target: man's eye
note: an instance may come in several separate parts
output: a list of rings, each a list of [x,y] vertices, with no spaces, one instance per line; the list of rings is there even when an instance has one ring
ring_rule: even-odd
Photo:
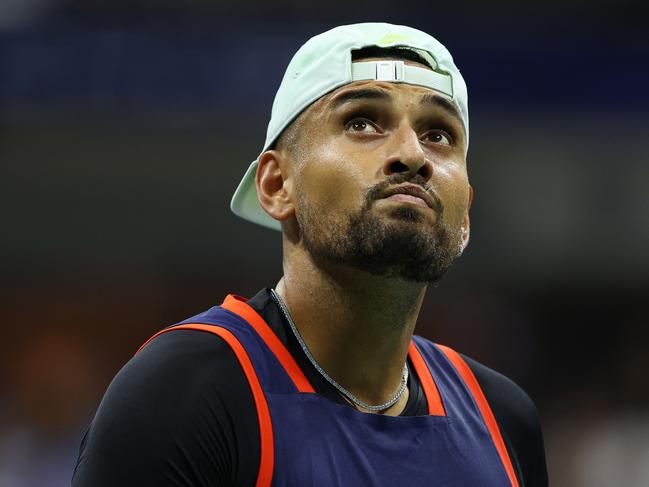
[[[442,131],[432,131],[427,133],[425,137],[434,143],[442,145],[451,145],[452,139],[446,132]]]
[[[347,130],[351,129],[352,131],[357,132],[362,132],[373,133],[377,131],[373,124],[368,120],[364,118],[355,118],[346,123],[346,128]]]

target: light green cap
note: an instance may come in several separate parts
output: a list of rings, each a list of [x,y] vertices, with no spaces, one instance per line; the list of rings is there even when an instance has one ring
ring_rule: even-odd
[[[469,137],[467,87],[447,48],[427,33],[410,27],[385,23],[370,22],[339,26],[309,39],[294,55],[287,68],[274,100],[265,143],[260,155],[271,147],[283,130],[305,109],[321,97],[335,89],[358,80],[371,79],[424,86],[433,89],[452,101],[459,110],[465,129],[467,150]],[[239,216],[252,222],[281,231],[281,224],[269,216],[261,207],[258,201],[255,179],[259,156],[251,164],[237,188],[231,202],[231,210]],[[426,59],[433,71],[395,61],[352,62],[352,51],[370,46],[407,48],[416,52]]]

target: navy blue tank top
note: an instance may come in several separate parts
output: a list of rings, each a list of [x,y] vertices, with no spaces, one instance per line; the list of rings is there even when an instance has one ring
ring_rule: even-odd
[[[421,416],[393,416],[365,413],[331,401],[317,394],[285,347],[259,314],[246,304],[245,298],[230,293],[221,305],[159,332],[142,345],[140,350],[159,334],[182,329],[198,330],[218,335],[232,348],[250,385],[259,421],[261,455],[256,487],[332,486],[353,485],[371,486],[502,487],[518,487],[518,482],[496,421],[475,377],[460,355],[448,348],[414,335],[409,348],[408,358],[423,388],[428,404],[428,414]]]

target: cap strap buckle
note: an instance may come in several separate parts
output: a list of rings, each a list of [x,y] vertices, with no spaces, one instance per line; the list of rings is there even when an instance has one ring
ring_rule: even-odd
[[[371,80],[395,82],[401,82],[428,87],[437,91],[453,99],[453,87],[451,75],[415,66],[407,65],[402,61],[392,60],[383,60],[380,61],[352,62],[352,81],[365,80]]]
[[[389,81],[394,82],[399,81],[403,81],[404,65],[404,61],[377,61],[375,65],[376,69],[375,79],[381,81]]]

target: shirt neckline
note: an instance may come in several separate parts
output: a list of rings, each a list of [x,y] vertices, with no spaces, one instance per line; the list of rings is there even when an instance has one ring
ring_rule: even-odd
[[[265,287],[251,298],[246,300],[247,304],[261,316],[292,356],[317,393],[334,402],[353,408],[351,404],[343,398],[339,391],[323,378],[308,359],[290,328],[290,326],[275,303],[270,294],[270,287]],[[399,416],[412,416],[427,415],[428,408],[426,398],[418,378],[409,360],[408,359],[409,375],[408,380],[409,396],[405,407]]]

